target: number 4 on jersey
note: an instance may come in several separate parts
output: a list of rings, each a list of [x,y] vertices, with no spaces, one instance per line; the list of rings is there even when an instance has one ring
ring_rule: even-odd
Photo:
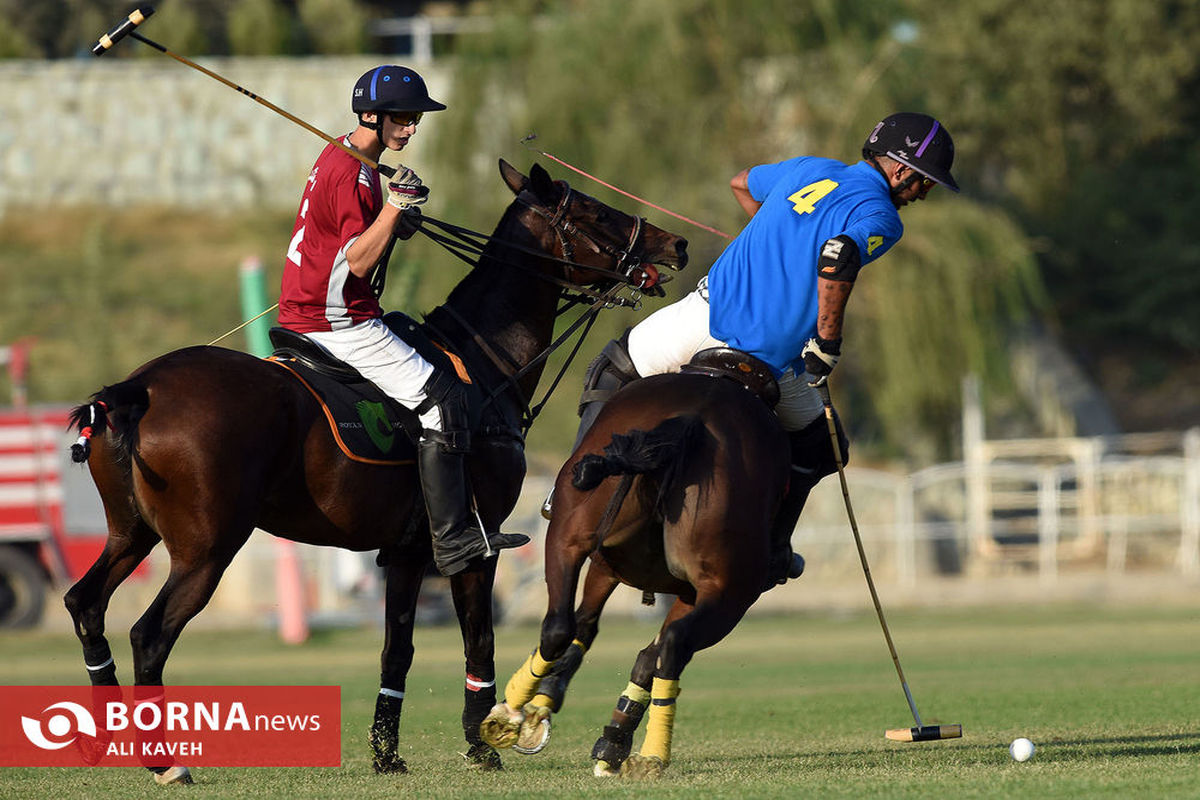
[[[788,200],[794,203],[793,210],[799,214],[814,212],[816,203],[838,187],[838,182],[828,179],[823,179],[806,186],[789,196]]]

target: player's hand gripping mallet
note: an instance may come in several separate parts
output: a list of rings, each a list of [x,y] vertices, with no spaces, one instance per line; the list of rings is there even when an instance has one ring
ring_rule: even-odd
[[[927,726],[923,724],[904,674],[888,627],[884,617],[878,595],[871,574],[851,503],[829,390],[827,382],[815,387],[822,400],[845,505],[860,559],[876,612],[907,701],[916,725],[912,728],[890,729],[884,732],[888,739],[905,742],[924,741],[958,738],[962,736],[962,724],[932,725]]]
[[[134,29],[154,13],[153,6],[145,5],[135,10],[111,30],[100,38],[92,49],[94,55],[101,56],[122,39],[129,36],[241,93],[328,142],[337,146],[364,164],[389,178],[394,177],[396,171],[393,167],[379,163],[277,106],[229,80],[189,59],[170,51],[163,46],[137,33]]]

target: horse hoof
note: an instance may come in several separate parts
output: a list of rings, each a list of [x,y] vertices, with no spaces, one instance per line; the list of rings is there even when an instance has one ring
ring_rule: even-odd
[[[397,756],[394,755],[388,758],[375,758],[373,761],[373,769],[376,774],[405,774],[408,772],[406,762]]]
[[[526,705],[523,710],[524,718],[520,726],[517,741],[513,748],[516,752],[526,755],[538,754],[544,748],[550,739],[551,727],[550,717],[551,713],[549,708],[542,706]]]
[[[639,780],[650,780],[659,778],[665,770],[667,765],[662,759],[656,756],[643,756],[639,754],[632,754],[624,763],[621,768],[621,777]]]
[[[510,709],[506,703],[499,703],[494,706],[482,722],[480,726],[480,734],[483,741],[494,748],[501,749],[512,747],[517,742],[519,733],[524,717],[524,713]]]
[[[619,766],[614,766],[603,760],[597,760],[594,764],[593,773],[594,777],[615,777],[620,775],[621,771]]]
[[[493,748],[485,744],[472,744],[467,753],[462,753],[468,769],[480,771],[498,771],[503,769],[501,758],[498,752]]]
[[[175,765],[160,773],[154,773],[154,779],[157,784],[161,785],[178,784],[189,785],[194,783],[188,768],[184,766]]]

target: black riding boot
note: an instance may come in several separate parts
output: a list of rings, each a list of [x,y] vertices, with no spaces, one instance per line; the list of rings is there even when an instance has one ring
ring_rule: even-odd
[[[572,453],[576,450],[611,396],[627,384],[640,377],[628,353],[628,328],[621,337],[610,341],[589,366],[585,375],[585,384],[579,400],[578,413],[580,420]],[[552,517],[553,488],[544,501],[541,511],[543,517],[548,520]]]
[[[521,534],[494,533],[489,535],[482,531],[471,510],[465,467],[465,455],[460,452],[448,452],[439,442],[423,438],[418,445],[418,465],[421,484],[430,523],[435,563],[442,575],[451,576],[465,569],[471,561],[492,556],[501,549],[521,546],[529,542],[529,538]]]
[[[803,557],[793,552],[791,546],[791,538],[810,491],[822,478],[837,471],[826,419],[823,414],[799,431],[793,431],[788,434],[791,453],[791,462],[788,488],[770,532],[771,559],[768,574],[768,587],[800,577],[805,565]],[[835,412],[835,423],[844,460],[848,460],[849,444]]]

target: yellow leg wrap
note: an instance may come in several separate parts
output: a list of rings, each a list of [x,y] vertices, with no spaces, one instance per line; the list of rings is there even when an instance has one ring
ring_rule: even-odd
[[[549,708],[553,707],[554,702],[550,696],[543,694],[537,694],[529,701],[531,705],[539,707]],[[588,648],[580,640],[576,639],[572,641],[572,646],[578,647],[582,653],[586,654]]]
[[[548,662],[541,657],[539,649],[535,649],[525,662],[513,675],[506,686],[505,693],[505,701],[510,708],[520,709],[533,698],[540,683],[541,678],[548,674],[553,662]]]
[[[665,764],[669,763],[676,706],[675,699],[680,693],[679,680],[666,680],[654,677],[650,696],[650,704],[647,714],[647,732],[640,753],[643,757],[656,756]]]
[[[639,686],[631,681],[621,694],[643,706],[645,706],[649,703],[651,696],[650,692]]]

